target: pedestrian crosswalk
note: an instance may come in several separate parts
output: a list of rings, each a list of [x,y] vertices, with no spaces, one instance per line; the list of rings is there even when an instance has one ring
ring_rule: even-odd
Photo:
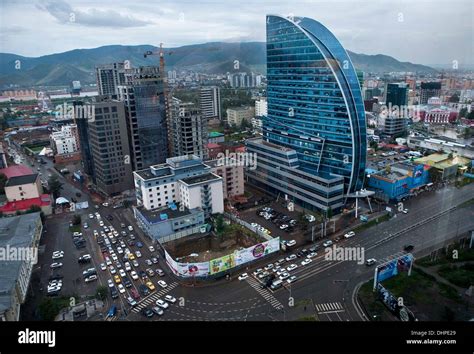
[[[170,291],[175,288],[178,284],[177,282],[174,282],[170,284],[165,288],[164,288],[159,291],[149,295],[139,302],[132,310],[132,312],[137,313],[139,312],[144,308],[150,305],[155,303],[159,298],[165,295]]]
[[[325,313],[336,312],[343,312],[344,310],[344,308],[342,304],[338,302],[331,302],[333,303],[328,303],[316,304],[315,307],[319,314]]]
[[[266,289],[262,289],[261,285],[258,281],[251,277],[247,277],[247,281],[251,287],[252,287],[266,300],[275,308],[278,309],[282,309],[283,305]]]

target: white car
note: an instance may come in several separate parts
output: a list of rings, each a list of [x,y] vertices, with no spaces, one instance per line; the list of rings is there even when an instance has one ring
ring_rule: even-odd
[[[104,226],[104,222],[102,220],[99,222],[99,226],[103,227]]]
[[[55,262],[51,264],[50,267],[51,268],[53,269],[62,267],[63,265],[63,264],[59,262]]]
[[[291,265],[287,267],[287,270],[288,272],[293,270],[297,268],[298,266],[295,264],[291,264]]]
[[[291,276],[288,280],[287,278],[287,283],[289,283],[289,284],[293,282],[298,278],[296,277],[298,276],[295,275]]]
[[[296,259],[297,257],[297,256],[293,254],[291,255],[287,257],[286,256],[286,261],[290,261]]]
[[[172,297],[174,296],[169,295],[165,295],[165,300],[171,303],[175,303],[177,301],[176,298]]]
[[[126,274],[124,270],[122,268],[121,270],[120,268],[119,273],[121,277],[126,277]]]
[[[244,274],[239,275],[238,280],[240,281],[244,280],[248,278],[248,274],[246,273],[242,273]]]
[[[407,214],[409,210],[408,209],[404,209],[402,212],[405,214]]]
[[[150,252],[154,252],[155,250],[156,249],[152,246],[149,246],[148,248]]]
[[[93,214],[89,214],[89,218],[92,219],[94,219],[94,215]]]
[[[133,231],[133,227],[130,225],[129,224],[128,229],[129,231]]]
[[[87,229],[89,227],[88,223],[84,223],[83,226],[84,229]]]
[[[131,271],[130,276],[131,276],[133,280],[138,280],[139,278],[139,276],[138,276],[136,271]]]
[[[110,258],[106,257],[105,261],[106,259],[106,265],[109,266],[112,264],[112,260],[111,262]]]
[[[103,271],[106,271],[107,269],[107,267],[105,263],[101,263],[100,265],[100,269]]]
[[[113,280],[112,279],[108,279],[107,282],[108,282],[108,286],[111,288],[115,286]]]
[[[160,299],[159,299],[155,301],[156,305],[164,309],[168,308],[169,306],[170,305],[166,302]]]
[[[132,262],[133,266],[135,267],[139,267],[139,263],[135,258]]]
[[[113,260],[116,261],[118,260],[118,258],[116,254],[114,253],[111,254]]]
[[[259,273],[263,272],[263,269],[260,268],[256,270],[253,272],[254,277],[255,275],[256,277]]]
[[[132,269],[130,264],[129,262],[125,262],[124,267],[125,265],[125,270],[127,271],[131,271],[131,269]]]
[[[334,243],[330,240],[328,240],[324,242],[323,245],[325,247],[329,247]]]
[[[52,258],[53,260],[57,259],[60,259],[64,257],[64,251],[56,251],[54,252],[53,253]]]
[[[85,277],[85,281],[86,283],[97,280],[98,279],[97,275],[92,275],[90,276],[86,278]]]
[[[125,293],[125,289],[123,285],[124,284],[119,284],[118,287],[119,292],[121,293]]]
[[[287,242],[286,245],[290,247],[296,245],[296,241],[295,240],[291,240]]]
[[[48,287],[47,291],[48,293],[52,293],[57,292],[61,290],[61,286],[57,285],[59,286]]]
[[[307,257],[308,258],[313,258],[317,256],[317,253],[316,252],[312,252],[308,254]]]
[[[156,283],[159,283],[157,284],[163,288],[166,288],[168,286],[166,282],[162,280],[160,280]]]
[[[284,280],[290,277],[290,274],[287,272],[284,273],[279,276],[280,281],[281,280]]]
[[[307,258],[305,259],[301,262],[302,267],[303,266],[304,266],[312,262],[313,261],[309,258]]]
[[[355,236],[355,232],[353,231],[351,231],[347,233],[344,235],[344,238],[350,238],[354,236]]]
[[[255,228],[257,228],[259,225],[257,223],[253,222],[252,224],[251,222],[251,226]]]
[[[266,270],[269,270],[273,268],[274,265],[273,264],[269,264],[263,268]]]
[[[140,251],[138,249],[135,253],[136,257],[138,258],[142,257],[142,255]]]
[[[116,274],[116,271],[114,267],[113,266],[109,266],[110,273],[112,274]]]
[[[122,248],[121,247],[117,247],[117,251],[119,254],[123,254],[124,252]]]

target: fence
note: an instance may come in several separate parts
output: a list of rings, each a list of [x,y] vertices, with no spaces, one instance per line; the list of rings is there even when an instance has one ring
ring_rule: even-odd
[[[258,230],[250,224],[234,215],[229,213],[224,212],[224,216],[233,221],[243,226],[262,237],[266,240],[268,241],[274,238],[265,233]]]

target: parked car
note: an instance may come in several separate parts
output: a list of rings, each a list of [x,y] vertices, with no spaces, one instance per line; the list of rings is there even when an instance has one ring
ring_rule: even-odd
[[[344,238],[350,238],[355,236],[355,232],[353,231],[351,231],[347,233],[344,235]]]
[[[176,298],[170,295],[165,295],[165,300],[171,303],[175,303],[177,301]]]
[[[155,301],[156,305],[164,309],[168,308],[169,306],[169,304],[163,300],[159,299]]]
[[[240,281],[244,280],[248,278],[248,274],[246,273],[242,273],[244,274],[239,275],[238,280]]]
[[[325,247],[329,247],[334,244],[333,243],[331,240],[330,240],[328,240],[324,242],[323,245]]]

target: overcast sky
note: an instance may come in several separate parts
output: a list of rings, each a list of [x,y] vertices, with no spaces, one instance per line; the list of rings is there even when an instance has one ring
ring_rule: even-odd
[[[166,47],[171,47],[215,41],[265,41],[265,14],[305,16],[313,18],[328,27],[339,39],[345,48],[358,53],[391,55],[399,60],[423,64],[448,64],[455,60],[462,64],[473,64],[473,36],[474,0],[374,0],[370,1],[324,0],[309,1],[295,0],[250,0],[198,0],[144,1],[102,0],[98,1],[82,0],[0,0],[0,52],[14,53],[26,56],[38,56],[82,48],[91,48],[113,44],[133,45],[144,44],[158,45],[162,41]]]

